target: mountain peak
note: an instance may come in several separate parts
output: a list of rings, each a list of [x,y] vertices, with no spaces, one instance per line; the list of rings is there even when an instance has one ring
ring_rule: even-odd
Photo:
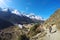
[[[32,19],[43,20],[44,20],[41,16],[37,16],[33,14],[29,15],[26,16]]]
[[[19,11],[15,9],[15,10],[12,11],[12,13],[18,15],[22,15]]]

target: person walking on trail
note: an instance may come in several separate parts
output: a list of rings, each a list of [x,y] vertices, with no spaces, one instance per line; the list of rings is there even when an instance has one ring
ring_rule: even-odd
[[[49,27],[49,31],[51,34],[52,29],[51,24]]]
[[[57,29],[55,24],[53,25],[52,26],[52,33],[53,33],[57,32]]]
[[[53,24],[49,26],[49,32],[52,33],[58,32],[57,31],[57,29],[55,24]]]
[[[49,29],[50,34],[52,30],[52,26],[50,24]]]

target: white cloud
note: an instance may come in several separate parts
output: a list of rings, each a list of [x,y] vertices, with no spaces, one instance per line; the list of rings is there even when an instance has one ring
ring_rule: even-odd
[[[8,7],[8,3],[13,2],[10,0],[0,0],[0,7]]]
[[[2,6],[4,6],[2,5],[7,6],[7,3],[6,5],[4,0],[0,0],[0,5]]]
[[[26,7],[26,11],[27,10],[30,8]]]
[[[31,13],[28,15],[35,15],[35,13]]]
[[[5,0],[8,2],[12,2],[12,0]]]

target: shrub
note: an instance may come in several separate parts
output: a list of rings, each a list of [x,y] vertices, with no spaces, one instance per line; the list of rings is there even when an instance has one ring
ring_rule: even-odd
[[[41,25],[38,23],[36,24],[32,27],[31,28],[29,34],[30,37],[35,35],[39,33],[39,32],[35,30]]]
[[[23,34],[19,36],[18,40],[29,40],[29,38],[24,34]]]
[[[39,27],[40,24],[36,23],[38,24],[36,24],[32,27],[31,27],[30,31],[35,31],[37,27]]]

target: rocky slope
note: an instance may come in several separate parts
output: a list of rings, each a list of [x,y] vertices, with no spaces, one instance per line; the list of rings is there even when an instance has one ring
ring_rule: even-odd
[[[15,40],[17,39],[18,34],[17,36],[17,34],[20,33],[18,29],[17,28],[19,27],[13,26],[15,25],[10,22],[5,20],[4,20],[0,18],[0,40]],[[19,35],[20,35],[21,34],[19,34]],[[16,39],[15,39],[15,38],[16,38]]]
[[[50,18],[49,18],[44,22],[43,26],[45,29],[46,30],[42,33],[38,33],[37,35],[33,36],[31,40],[60,40],[60,35],[59,37],[60,33],[60,18],[59,20],[60,16],[60,9],[58,9],[58,10],[54,12],[55,13],[51,15]],[[52,28],[51,32],[53,33],[50,33],[49,31],[49,26],[53,27]]]
[[[60,28],[60,9],[58,9],[58,10],[54,12],[55,13],[51,15],[50,18],[45,21],[44,25],[48,27],[48,26],[53,25],[57,25],[57,28]]]
[[[10,20],[5,20],[5,19],[9,19],[11,15],[5,12],[3,12],[2,14],[0,10],[0,13],[1,13],[0,16],[2,16],[0,17],[0,24],[2,24],[0,25],[0,40],[60,40],[60,36],[59,35],[60,34],[60,19],[59,18],[60,18],[60,9],[58,9],[57,11],[55,11],[55,13],[50,16],[50,18],[45,21],[44,24],[41,25],[43,26],[44,30],[42,33],[40,29],[40,24],[35,24],[31,27],[30,31],[27,31],[26,28],[21,29],[19,27],[13,24],[13,21],[10,21]],[[52,33],[49,32],[49,27],[50,25],[54,25],[52,26]],[[17,17],[18,19],[21,18],[21,15]],[[16,14],[13,14],[15,16],[13,17],[14,18],[13,20],[15,20],[15,18],[14,17],[15,17]],[[24,19],[26,16],[24,16],[22,15],[23,17],[22,17]],[[23,20],[21,22],[23,21],[23,22],[26,22],[27,20],[26,21]],[[56,32],[53,32],[54,30],[56,30]],[[31,19],[29,17],[26,18]],[[25,24],[25,27],[27,24]],[[6,14],[8,14],[7,16]],[[6,14],[3,13],[6,13]],[[8,16],[8,15],[10,15]],[[6,17],[8,17],[6,18]],[[18,17],[20,17],[18,18]],[[10,13],[10,12],[9,12]],[[2,15],[3,15],[3,16]],[[35,16],[34,16],[35,17]],[[4,17],[5,17],[5,18]],[[34,18],[35,19],[35,18]],[[31,24],[32,25],[32,24]]]

